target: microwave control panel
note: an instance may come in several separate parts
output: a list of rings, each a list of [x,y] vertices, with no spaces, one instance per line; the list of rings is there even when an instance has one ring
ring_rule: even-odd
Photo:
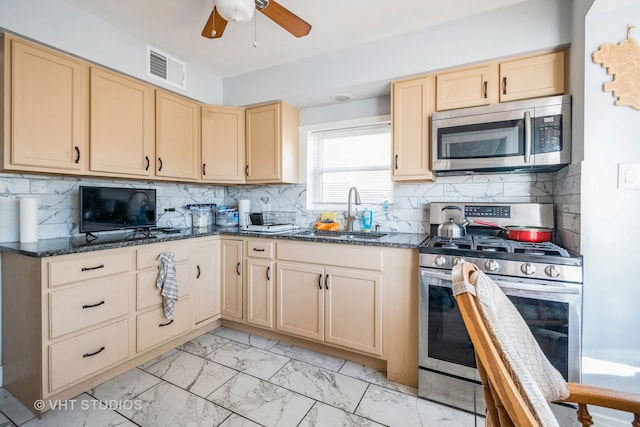
[[[533,153],[546,153],[562,151],[562,115],[554,115],[552,116],[535,117],[534,122],[534,130],[535,134],[533,148]]]

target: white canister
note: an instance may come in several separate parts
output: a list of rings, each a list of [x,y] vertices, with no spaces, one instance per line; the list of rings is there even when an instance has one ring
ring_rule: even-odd
[[[238,201],[239,226],[241,228],[246,228],[246,226],[250,224],[248,217],[250,212],[250,208],[251,202],[247,199],[243,199]]]

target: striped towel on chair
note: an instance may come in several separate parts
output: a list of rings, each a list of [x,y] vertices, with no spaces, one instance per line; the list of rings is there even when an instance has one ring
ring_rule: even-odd
[[[159,275],[157,281],[157,287],[161,290],[161,294],[163,298],[164,311],[167,319],[172,319],[174,312],[174,306],[175,302],[178,298],[178,293],[176,277],[175,256],[173,252],[162,252],[159,256]]]

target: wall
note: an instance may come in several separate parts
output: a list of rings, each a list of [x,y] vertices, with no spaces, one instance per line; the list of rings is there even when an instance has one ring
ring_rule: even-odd
[[[525,2],[453,22],[431,27],[337,52],[229,78],[224,80],[224,104],[243,105],[281,98],[303,108],[319,105],[317,94],[351,91],[356,95],[361,91],[378,90],[378,96],[388,93],[389,81],[403,77],[461,65],[551,48],[571,42],[571,0],[537,0]],[[325,96],[323,104],[330,104],[329,99]]]
[[[44,44],[80,57],[88,61],[103,65],[137,78],[146,81],[200,101],[215,104],[222,104],[222,80],[198,66],[187,63],[187,90],[182,90],[154,79],[150,79],[146,74],[146,41],[124,32],[106,21],[89,14],[63,0],[0,0],[0,32],[6,30]]]
[[[582,170],[581,246],[584,257],[584,371],[583,380],[588,383],[637,392],[640,388],[640,342],[638,337],[640,289],[635,273],[639,260],[637,244],[640,240],[640,227],[636,226],[635,219],[640,211],[640,190],[622,190],[617,188],[618,166],[623,163],[640,163],[640,145],[637,138],[640,133],[640,111],[624,106],[615,106],[611,92],[603,92],[602,84],[612,79],[601,66],[592,62],[591,54],[603,44],[616,44],[625,39],[627,24],[640,25],[640,0],[596,0],[586,17],[584,89],[585,93],[584,138],[584,159]],[[640,35],[637,29],[632,34],[637,41]]]

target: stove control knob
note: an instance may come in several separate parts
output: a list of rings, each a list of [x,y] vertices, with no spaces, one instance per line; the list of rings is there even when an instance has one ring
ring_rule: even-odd
[[[439,255],[434,258],[434,264],[439,267],[441,267],[445,265],[446,263],[446,258],[443,256]]]
[[[455,257],[453,261],[453,265],[455,266],[457,265],[465,262],[465,259],[461,257]]]
[[[548,265],[544,270],[547,276],[554,278],[556,278],[560,276],[560,271],[557,266],[552,265]]]
[[[485,268],[489,271],[493,272],[497,270],[498,270],[499,266],[498,262],[494,260],[489,260],[485,262]]]
[[[535,267],[533,264],[529,263],[524,263],[526,264],[522,264],[521,269],[522,273],[523,273],[526,275],[533,275],[535,272]]]

